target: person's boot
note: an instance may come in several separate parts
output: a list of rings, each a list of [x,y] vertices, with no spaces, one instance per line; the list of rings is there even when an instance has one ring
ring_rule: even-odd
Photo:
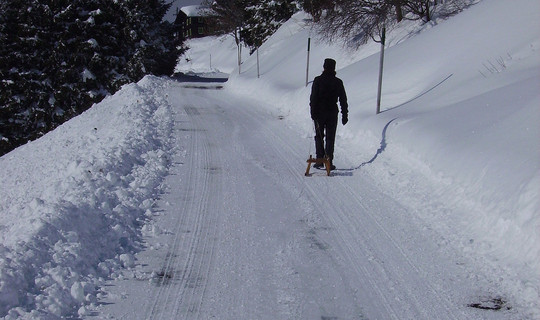
[[[332,160],[330,160],[330,170],[332,171],[336,169],[336,166],[333,165]]]
[[[313,167],[317,169],[324,169],[325,165],[324,166],[324,162],[319,162],[321,163],[316,163]],[[321,156],[317,155],[317,159],[323,159],[323,156]]]

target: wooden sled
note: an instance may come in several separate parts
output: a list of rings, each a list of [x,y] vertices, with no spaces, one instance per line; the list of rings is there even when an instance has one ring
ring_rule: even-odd
[[[327,158],[313,158],[311,154],[309,158],[307,161],[308,165],[305,174],[305,176],[310,176],[310,171],[311,165],[312,163],[319,164],[324,164],[327,174],[327,176],[330,176],[331,167],[330,160]]]

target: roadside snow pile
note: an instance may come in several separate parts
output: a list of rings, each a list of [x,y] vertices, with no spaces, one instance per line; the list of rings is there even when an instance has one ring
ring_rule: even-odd
[[[306,13],[297,14],[279,29],[259,50],[260,65],[258,78],[256,56],[251,56],[242,64],[242,74],[232,73],[226,89],[259,99],[273,106],[272,112],[303,132],[307,138],[313,135],[308,103],[311,85],[305,86],[307,40],[311,35],[310,81],[322,71],[323,58],[330,57],[337,59],[338,77],[343,79],[348,93],[350,109],[349,124],[338,129],[335,164],[342,168],[357,168],[359,172],[371,175],[387,190],[404,203],[441,234],[441,245],[458,246],[487,273],[504,272],[500,282],[501,290],[508,292],[536,317],[540,316],[540,156],[540,30],[540,3],[535,0],[490,0],[482,1],[450,19],[425,25],[405,20],[387,34],[388,44],[385,57],[382,113],[375,116],[380,44],[372,42],[354,50],[323,42],[310,28]],[[232,54],[228,48],[222,48],[224,57]]]
[[[119,269],[132,267],[133,253],[138,249],[141,228],[160,190],[160,185],[169,167],[167,152],[171,147],[170,138],[173,124],[170,107],[162,96],[156,94],[166,81],[153,77],[146,77],[137,84],[132,84],[41,138],[25,145],[0,158],[0,239],[0,316],[6,319],[46,319],[69,315],[85,315],[85,305],[95,303],[99,294],[97,288],[104,278],[119,277]]]

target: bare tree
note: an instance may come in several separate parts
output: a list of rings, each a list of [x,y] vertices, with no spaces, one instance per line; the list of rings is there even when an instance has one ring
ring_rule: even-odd
[[[444,18],[459,12],[477,0],[337,0],[333,1],[323,0],[305,0],[303,4],[305,10],[311,14],[318,26],[321,33],[326,36],[328,40],[342,40],[349,44],[358,46],[371,38],[378,42],[383,26],[390,26],[405,19],[412,20],[421,19],[425,22],[429,22],[435,16]]]
[[[209,16],[211,16],[209,22],[216,32],[221,32],[224,34],[229,34],[234,37],[238,52],[238,62],[239,70],[240,72],[242,44],[241,36],[241,32],[245,24],[245,9],[248,5],[249,0],[204,0],[203,5],[209,8]]]
[[[393,0],[392,3],[395,9],[396,19],[397,22],[401,22],[403,19],[403,2],[407,1],[405,0]]]
[[[315,22],[319,21],[323,12],[324,11],[333,8],[334,4],[334,0],[304,0],[300,2],[300,5],[304,11],[310,14],[313,18]]]
[[[371,38],[376,39],[385,24],[393,23],[396,19],[393,14],[400,11],[400,6],[396,7],[395,4],[400,4],[401,0],[338,0],[334,2],[334,6],[325,10],[321,16],[318,24],[320,32],[330,40],[340,39],[352,44],[358,45],[364,43]],[[402,18],[401,12],[398,17]]]
[[[425,22],[431,21],[432,17],[432,10],[435,5],[436,7],[436,1],[426,0],[409,0],[405,2],[405,6],[407,11],[411,12],[416,19],[421,19]]]

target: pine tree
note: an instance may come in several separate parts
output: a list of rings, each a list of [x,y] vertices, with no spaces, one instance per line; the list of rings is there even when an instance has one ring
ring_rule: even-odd
[[[278,29],[280,25],[292,16],[292,14],[298,10],[297,0],[275,0],[271,1],[259,0],[208,0],[204,3],[211,7],[214,18],[214,29],[233,35],[238,46],[242,43],[251,48],[252,52],[258,47],[271,35]]]
[[[252,52],[257,48],[280,27],[282,23],[288,20],[297,9],[296,1],[286,0],[277,0],[273,1],[255,0],[250,6],[246,8],[246,21],[245,26],[242,31],[242,38],[245,44],[251,48]]]
[[[48,6],[29,0],[10,0],[2,2],[1,8],[0,45],[2,51],[0,65],[2,77],[1,104],[1,137],[0,152],[9,149],[12,144],[19,144],[36,137],[44,130],[50,128],[52,124],[51,113],[47,106],[50,96],[50,79],[45,70],[49,67],[46,61],[49,57],[47,54],[52,15]]]
[[[53,1],[23,0],[5,0],[0,3],[0,74],[2,78],[0,96],[0,155],[27,141],[36,138],[83,111],[108,94],[112,94],[124,84],[138,80],[147,74],[163,75],[172,73],[179,53],[177,47],[181,44],[173,36],[172,25],[162,22],[162,18],[169,6],[162,0],[145,1],[141,0],[116,1],[104,0],[57,0]]]

